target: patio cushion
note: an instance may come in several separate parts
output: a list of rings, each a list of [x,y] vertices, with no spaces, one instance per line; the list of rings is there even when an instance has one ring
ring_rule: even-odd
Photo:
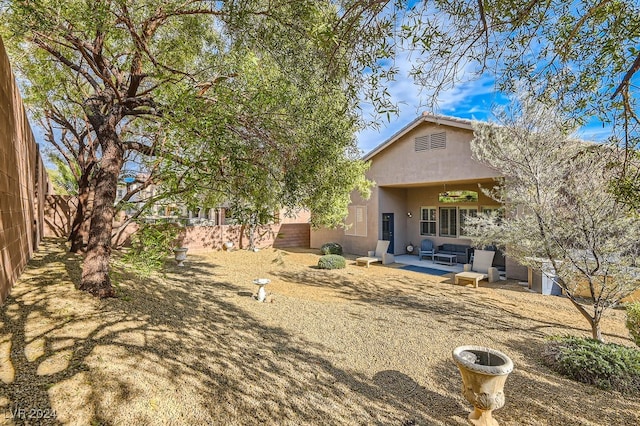
[[[446,243],[439,246],[438,247],[437,253],[445,254],[449,254],[456,255],[458,263],[467,263],[469,258],[469,250],[472,248],[468,245]]]

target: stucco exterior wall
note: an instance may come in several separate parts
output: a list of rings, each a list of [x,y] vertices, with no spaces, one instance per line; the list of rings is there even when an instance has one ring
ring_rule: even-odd
[[[300,210],[294,211],[282,210],[279,215],[279,223],[284,224],[299,224],[303,223],[307,224],[311,222],[310,221],[311,214],[309,210]]]
[[[1,38],[0,41],[0,263],[0,303],[4,302],[13,285],[36,249],[43,234],[43,217],[44,197],[48,187],[47,177],[12,71]]]
[[[366,235],[360,236],[346,235],[343,228],[330,229],[328,228],[312,229],[310,237],[310,248],[319,248],[324,244],[330,242],[337,242],[341,244],[345,253],[358,254],[365,254],[369,251],[375,249],[376,243],[379,237],[378,200],[378,189],[374,187],[368,200],[363,199],[356,190],[351,194],[352,206],[366,206]]]
[[[361,205],[367,207],[367,236],[346,236],[344,230],[311,230],[311,247],[320,247],[324,242],[334,241],[342,244],[346,252],[362,256],[369,250],[374,250],[377,240],[382,238],[382,214],[394,213],[394,254],[404,254],[409,243],[418,248],[422,239],[429,238],[437,245],[448,243],[471,245],[471,240],[462,236],[448,237],[438,235],[440,217],[436,217],[437,229],[436,235],[420,235],[421,207],[449,207],[472,208],[496,208],[501,205],[482,192],[482,188],[491,188],[495,183],[495,178],[500,176],[499,172],[474,160],[471,149],[473,133],[468,122],[427,118],[423,116],[375,149],[364,158],[371,161],[371,166],[367,173],[367,178],[375,182],[370,200],[363,200],[356,194],[352,194],[352,205]],[[440,193],[460,190],[474,191],[478,193],[478,202],[441,203],[438,198]],[[425,138],[446,132],[446,148],[416,149],[416,138]],[[507,259],[507,276],[518,279],[526,279],[526,269]]]
[[[441,182],[472,181],[491,178],[499,175],[496,171],[472,159],[471,147],[470,142],[473,138],[473,132],[469,130],[431,123],[422,123],[374,156],[368,176],[374,179],[378,186],[396,185],[421,185]],[[415,138],[442,132],[446,132],[446,148],[415,151]]]
[[[511,259],[507,255],[506,260],[506,273],[509,278],[514,279],[521,281],[528,281],[528,271],[527,267],[523,266]]]
[[[393,254],[405,253],[405,242],[407,238],[406,208],[407,198],[407,190],[403,188],[379,188],[378,191],[380,201],[377,222],[381,223],[383,214],[393,214],[393,242],[394,240]],[[371,241],[374,248],[377,240],[382,238],[382,230],[380,229],[378,235]]]
[[[411,242],[417,246],[424,236],[419,235],[420,206],[440,207],[445,205],[438,202],[438,194],[447,190],[473,190],[479,192],[478,206],[497,206],[498,204],[480,192],[478,184],[493,186],[493,178],[499,175],[496,171],[473,160],[470,142],[473,138],[473,130],[428,122],[422,122],[370,158],[371,164],[366,177],[376,183],[369,200],[363,200],[356,194],[352,194],[352,205],[363,205],[367,207],[367,236],[346,236],[343,230],[311,230],[311,247],[318,247],[329,240],[341,243],[346,252],[361,255],[375,248],[376,241],[382,238],[381,222],[383,213],[394,213],[394,254],[404,254],[407,243]],[[446,132],[446,149],[431,149],[417,152],[415,148],[415,138],[442,132]],[[469,245],[471,240],[462,238],[430,237],[438,244],[449,242]],[[411,219],[407,215],[408,211],[412,213]]]
[[[346,237],[342,228],[331,229],[329,228],[321,228],[319,229],[312,229],[310,237],[310,247],[319,249],[324,244],[330,242],[338,242],[343,246],[343,250],[347,253],[357,253],[353,249]]]

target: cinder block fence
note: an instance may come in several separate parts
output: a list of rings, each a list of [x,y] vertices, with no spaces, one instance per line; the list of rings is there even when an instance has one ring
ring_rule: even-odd
[[[44,199],[49,186],[46,172],[21,99],[2,40],[0,38],[0,304],[4,302],[11,288],[37,248],[43,234],[44,210]]]

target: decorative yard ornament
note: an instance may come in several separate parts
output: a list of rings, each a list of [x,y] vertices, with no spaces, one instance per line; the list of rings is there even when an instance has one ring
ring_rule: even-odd
[[[253,283],[259,287],[257,293],[256,298],[258,302],[265,302],[266,300],[267,295],[266,291],[265,286],[270,283],[270,279],[263,278],[259,278],[254,280],[253,279]]]
[[[513,369],[513,364],[510,358],[502,352],[493,349],[477,346],[461,346],[453,349],[453,358],[459,369],[463,380],[462,395],[474,406],[474,410],[469,414],[468,418],[470,423],[477,426],[498,426],[498,422],[492,417],[492,411],[504,406],[505,400],[503,389],[508,375]]]
[[[174,254],[176,262],[178,262],[177,266],[184,266],[184,261],[186,260],[188,248],[184,247],[178,247],[173,249]]]

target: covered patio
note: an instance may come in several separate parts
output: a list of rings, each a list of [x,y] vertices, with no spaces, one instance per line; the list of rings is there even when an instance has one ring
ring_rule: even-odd
[[[424,259],[420,260],[418,256],[405,254],[403,255],[395,255],[395,262],[400,264],[418,267],[433,269],[444,271],[452,273],[458,273],[463,271],[463,265],[458,263],[453,265],[449,265],[436,262],[428,259]]]
[[[431,260],[425,259],[420,260],[418,256],[404,254],[406,255],[399,255],[395,256],[395,263],[403,265],[401,268],[420,272],[429,273],[431,269],[435,275],[444,275],[448,273],[456,274],[462,272],[463,272],[463,264],[459,263],[452,265],[448,265],[443,263],[435,262]],[[499,280],[506,280],[506,272],[504,271],[499,271]],[[423,268],[426,270],[417,270],[412,268]],[[442,273],[438,272],[442,271]]]

